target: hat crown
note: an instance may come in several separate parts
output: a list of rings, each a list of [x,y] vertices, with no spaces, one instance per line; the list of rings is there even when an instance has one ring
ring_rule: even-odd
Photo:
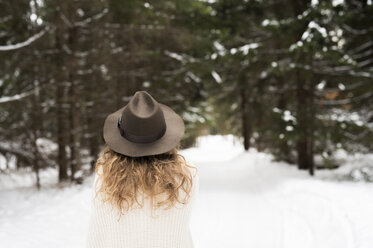
[[[139,91],[135,93],[135,94],[131,99],[128,105],[129,108],[131,108],[131,112],[140,118],[147,118],[153,115],[154,115],[157,110],[158,104],[153,97],[146,92],[144,91]]]
[[[122,113],[121,119],[119,121],[123,132],[127,139],[131,139],[132,136],[135,136],[134,140],[138,139],[147,141],[146,137],[149,137],[151,143],[151,137],[156,137],[160,138],[165,131],[166,127],[166,124],[163,112],[158,103],[150,94],[145,91],[139,91],[135,93],[135,94],[127,105],[124,109]]]

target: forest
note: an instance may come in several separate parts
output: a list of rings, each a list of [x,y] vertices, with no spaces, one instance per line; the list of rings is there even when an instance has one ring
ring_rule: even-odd
[[[117,0],[16,0],[10,1],[0,0],[0,154],[4,162],[0,169],[0,173],[9,173],[13,170],[28,170],[37,174],[36,186],[40,187],[39,172],[47,168],[57,168],[59,182],[80,182],[92,172],[98,154],[103,147],[102,129],[105,116],[126,104],[137,90],[146,90],[160,102],[170,106],[183,117],[186,127],[182,148],[192,147],[197,137],[208,134],[232,134],[240,139],[245,150],[253,149],[273,155],[277,161],[283,161],[313,175],[317,170],[338,168],[340,165],[334,156],[336,150],[341,149],[351,153],[373,153],[373,5],[371,0],[333,1],[311,0],[165,0],[161,1]]]

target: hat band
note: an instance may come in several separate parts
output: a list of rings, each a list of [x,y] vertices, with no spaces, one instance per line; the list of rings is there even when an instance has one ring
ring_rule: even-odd
[[[137,143],[150,143],[155,141],[159,139],[165,134],[166,130],[166,125],[164,125],[160,132],[157,133],[152,135],[137,135],[131,134],[125,131],[122,126],[121,124],[122,122],[122,118],[120,117],[118,121],[118,128],[122,137],[132,142]]]

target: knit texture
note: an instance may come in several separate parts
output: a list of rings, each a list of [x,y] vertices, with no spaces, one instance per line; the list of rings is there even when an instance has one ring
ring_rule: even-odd
[[[170,209],[166,209],[151,210],[150,202],[145,199],[143,208],[134,208],[120,216],[119,211],[107,203],[104,203],[97,198],[92,198],[92,209],[87,240],[87,248],[192,248],[193,244],[189,226],[192,208],[198,193],[199,183],[198,175],[195,170],[192,170],[195,175],[193,177],[193,185],[189,201],[186,205],[178,204]],[[96,175],[95,181],[98,179]]]

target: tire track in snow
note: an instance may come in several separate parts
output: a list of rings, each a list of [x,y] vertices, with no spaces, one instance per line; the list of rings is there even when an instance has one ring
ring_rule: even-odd
[[[299,245],[295,245],[289,246],[286,242],[286,237],[285,232],[288,231],[286,227],[286,222],[287,218],[285,218],[287,211],[299,217],[297,220],[302,220],[303,224],[307,229],[309,234],[312,238],[311,242],[316,240],[315,232],[312,227],[312,226],[309,222],[301,213],[290,208],[284,204],[286,202],[285,197],[281,194],[280,196],[278,192],[271,192],[270,195],[271,196],[263,195],[262,200],[276,209],[281,209],[281,221],[280,225],[282,226],[281,235],[281,248],[288,248],[299,247]],[[252,171],[261,182],[269,181],[262,175],[262,168],[258,168],[258,164],[261,162],[256,160],[251,162],[254,162],[249,166],[252,166]],[[313,247],[315,246],[313,245],[305,247],[303,243],[302,248]],[[282,198],[280,199],[281,205],[279,208],[278,199],[278,198]],[[277,198],[275,202],[271,199]]]
[[[317,198],[319,202],[323,202],[323,206],[329,206],[329,208],[322,207],[326,211],[329,218],[332,216],[333,219],[337,219],[338,223],[343,223],[337,226],[343,228],[338,230],[343,230],[343,240],[346,242],[343,242],[344,248],[356,248],[356,235],[353,228],[352,229],[353,224],[352,223],[347,216],[346,212],[342,210],[342,208],[336,205],[331,199],[316,193],[306,190],[301,191],[295,191],[287,194],[283,194],[285,202],[288,202],[290,198],[296,197],[300,200],[299,195],[303,198],[308,198],[313,200]],[[316,230],[312,227],[312,223],[304,216],[302,212],[294,208],[295,207],[288,206],[287,209],[297,214],[306,221],[307,221],[315,237],[316,237],[316,233],[320,233],[320,230]],[[316,247],[326,247],[316,238]],[[314,220],[318,223],[321,220],[319,219]],[[323,242],[323,240],[320,241]]]
[[[344,223],[338,226],[343,226],[342,231],[344,233],[343,238],[346,242],[343,243],[343,248],[356,248],[356,234],[354,233],[353,224],[347,216],[346,212],[339,207],[330,199],[316,193],[309,191],[297,191],[286,194],[282,193],[280,188],[278,192],[275,188],[276,191],[270,192],[270,196],[264,196],[263,199],[269,204],[276,208],[279,208],[278,203],[281,202],[282,223],[280,224],[283,226],[282,233],[282,247],[289,248],[286,238],[286,232],[289,231],[286,227],[286,222],[289,222],[288,217],[289,213],[297,216],[298,226],[300,219],[303,224],[303,229],[307,228],[308,235],[304,235],[312,238],[312,246],[308,242],[307,247],[317,248],[315,247],[332,248],[324,245],[324,240],[319,238],[321,230],[315,229],[314,225],[319,223],[318,218],[314,221],[307,216],[304,212],[297,210],[294,204],[289,204],[289,200],[294,197],[296,197],[296,202],[294,203],[299,205],[299,200],[303,197],[307,197],[309,202],[313,203],[316,197],[319,201],[316,205],[317,208],[323,207],[322,209],[329,218],[337,219],[337,223]],[[258,165],[258,161],[251,161],[255,163],[249,165],[253,167],[252,173],[263,182],[268,181],[263,174],[263,170]],[[304,242],[301,248],[305,248]],[[328,208],[324,206],[331,206]],[[289,229],[292,231],[293,227]],[[298,195],[302,197],[300,199]],[[273,199],[277,199],[274,202]]]

